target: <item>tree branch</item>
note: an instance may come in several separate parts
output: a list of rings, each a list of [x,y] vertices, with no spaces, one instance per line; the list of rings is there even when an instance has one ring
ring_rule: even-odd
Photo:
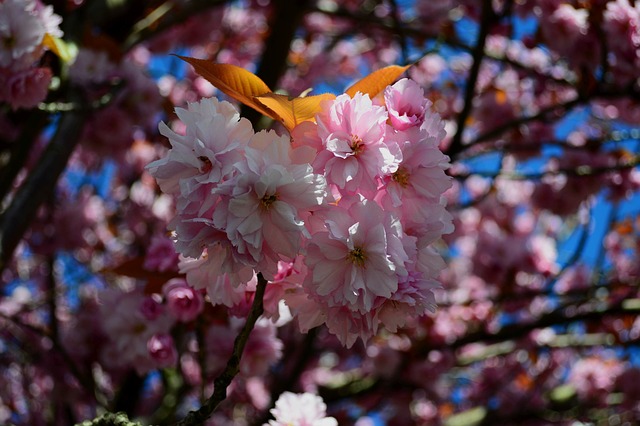
[[[83,109],[71,111],[63,114],[54,137],[39,158],[38,162],[16,194],[11,203],[0,217],[0,271],[2,271],[11,258],[16,247],[30,224],[43,201],[50,196],[56,185],[58,179],[66,167],[67,163],[79,140],[84,121],[88,113],[88,107]],[[70,95],[72,101],[78,102],[80,94],[73,91]]]
[[[148,14],[134,25],[133,24],[131,33],[126,38],[123,44],[123,50],[128,51],[137,45],[150,39],[177,25],[182,24],[190,18],[209,9],[220,6],[228,2],[230,0],[193,0],[176,6],[176,2],[167,1]]]
[[[462,148],[462,139],[467,120],[471,113],[473,106],[473,101],[475,94],[475,89],[480,69],[484,56],[485,43],[490,29],[495,19],[495,16],[491,0],[483,0],[482,9],[482,13],[477,41],[472,53],[473,61],[465,87],[464,101],[463,108],[457,118],[456,132],[446,153],[453,158]]]
[[[36,109],[29,117],[18,139],[13,144],[8,160],[0,165],[0,201],[4,199],[10,191],[13,183],[20,170],[23,168],[26,162],[35,142],[48,121],[48,115]]]
[[[300,0],[296,1],[282,0],[276,0],[273,5],[272,16],[269,25],[270,33],[261,56],[260,62],[256,71],[256,75],[265,82],[264,83],[274,91],[280,78],[285,73],[291,43],[301,20],[307,10],[309,0]],[[260,119],[261,114],[249,107],[243,106],[241,110],[241,115],[255,124]]]
[[[226,399],[226,391],[231,382],[238,373],[242,354],[251,332],[257,320],[263,312],[263,298],[267,283],[263,276],[259,273],[257,277],[258,281],[253,303],[245,324],[243,328],[236,338],[234,344],[233,352],[223,372],[214,380],[214,390],[212,395],[198,410],[189,412],[185,418],[174,425],[176,426],[192,426],[199,425],[209,418],[223,400]]]

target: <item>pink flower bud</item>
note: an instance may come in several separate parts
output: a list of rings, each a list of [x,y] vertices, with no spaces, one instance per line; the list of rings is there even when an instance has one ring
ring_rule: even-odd
[[[179,278],[168,281],[163,288],[163,293],[166,299],[169,312],[180,321],[185,322],[193,321],[202,311],[204,307],[204,300],[201,294],[187,284],[186,280]]]
[[[169,334],[163,333],[159,333],[153,335],[147,342],[147,349],[152,360],[156,363],[158,368],[164,368],[174,366],[177,360],[177,352],[172,338]]]

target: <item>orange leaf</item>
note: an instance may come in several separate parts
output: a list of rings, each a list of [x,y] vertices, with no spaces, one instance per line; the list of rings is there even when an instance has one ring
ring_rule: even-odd
[[[352,97],[358,92],[362,92],[364,94],[368,94],[370,98],[373,98],[381,92],[387,86],[391,84],[401,76],[411,65],[403,66],[392,65],[375,71],[357,82],[347,89],[345,93]]]
[[[495,99],[497,104],[501,105],[505,104],[508,100],[507,94],[505,91],[500,89],[496,89],[495,95]]]
[[[221,64],[201,59],[187,57],[176,55],[176,56],[192,65],[197,73],[227,95],[243,104],[253,108],[262,114],[277,120],[283,121],[277,114],[255,101],[255,97],[273,92],[258,76],[240,67],[229,64]]]
[[[261,104],[278,115],[285,126],[290,131],[301,122],[308,121],[315,121],[315,115],[319,112],[321,101],[335,99],[335,95],[331,94],[324,94],[313,96],[292,98],[285,95],[272,93],[268,93],[255,98]]]
[[[631,219],[628,218],[620,222],[615,226],[615,230],[618,234],[623,235],[629,235],[633,233],[634,229],[633,223],[632,223]]]

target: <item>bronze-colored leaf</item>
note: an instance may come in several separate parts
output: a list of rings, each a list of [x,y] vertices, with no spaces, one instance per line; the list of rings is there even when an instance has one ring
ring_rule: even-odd
[[[396,81],[411,65],[404,66],[392,65],[375,71],[357,82],[347,89],[345,93],[352,97],[358,92],[362,92],[364,94],[368,94],[370,98],[374,98],[377,95],[389,85]]]
[[[301,122],[308,121],[315,121],[315,116],[320,110],[320,103],[326,100],[336,99],[334,94],[324,94],[313,96],[292,98],[285,95],[272,93],[268,93],[255,98],[261,104],[278,115],[285,126],[290,131]]]
[[[256,110],[262,114],[270,117],[274,119],[282,121],[280,117],[260,103],[255,101],[255,97],[267,94],[272,92],[270,88],[256,75],[240,67],[229,64],[221,64],[206,60],[176,55],[181,59],[187,62],[194,67],[196,73],[204,78],[224,93],[234,99]]]

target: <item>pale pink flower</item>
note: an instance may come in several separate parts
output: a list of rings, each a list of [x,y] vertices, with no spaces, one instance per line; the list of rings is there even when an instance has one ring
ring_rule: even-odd
[[[415,81],[405,78],[400,80],[393,85],[386,88],[384,92],[385,101],[390,121],[395,130],[405,130],[411,127],[420,126],[423,122],[428,109],[432,103],[424,97],[424,90]]]
[[[36,67],[14,72],[7,71],[0,69],[0,100],[9,103],[14,110],[20,108],[31,108],[35,107],[46,98],[52,77],[52,73],[49,68],[41,67]]]
[[[211,198],[210,191],[230,175],[234,169],[234,165],[242,159],[244,147],[253,133],[250,122],[244,118],[240,118],[238,112],[233,105],[225,101],[221,102],[214,98],[208,98],[196,103],[189,104],[187,109],[176,108],[176,113],[186,127],[186,135],[179,135],[173,131],[164,123],[160,123],[160,133],[168,138],[172,147],[166,156],[148,165],[147,169],[156,179],[163,192],[180,196],[178,207],[180,211],[191,213],[206,211],[211,204],[206,201]]]
[[[321,305],[319,301],[312,300],[303,288],[294,288],[284,293],[283,298],[291,313],[297,322],[299,329],[301,333],[306,333],[313,328],[321,325],[327,321],[327,310],[325,306]]]
[[[376,315],[376,312],[372,311],[362,313],[355,311],[343,306],[335,306],[331,307],[323,307],[326,325],[331,334],[335,335],[340,342],[347,348],[351,348],[359,337],[365,345],[378,331],[379,322]]]
[[[444,58],[438,54],[426,54],[419,62],[409,69],[409,73],[412,79],[423,86],[432,86],[435,81],[437,81],[441,74],[446,69],[447,64]]]
[[[190,258],[184,258],[180,261],[179,268],[181,273],[185,273],[187,282],[196,289],[206,289],[209,300],[213,305],[221,304],[231,308],[244,300],[246,284],[253,276],[253,270],[249,267],[241,267],[233,272],[226,267],[235,264],[230,257],[230,252],[219,246],[210,246],[198,259]]]
[[[424,279],[421,273],[413,272],[399,282],[397,291],[392,295],[390,299],[385,300],[377,311],[377,318],[384,326],[388,330],[392,332],[396,332],[398,328],[404,326],[408,319],[418,317],[428,312],[435,313],[436,309],[436,300],[432,289],[441,287],[437,281]]]
[[[227,239],[223,232],[212,227],[212,213],[218,198],[212,195],[211,191],[230,177],[235,170],[235,164],[243,158],[244,148],[253,134],[253,130],[249,121],[240,117],[234,106],[227,102],[209,98],[196,103],[189,104],[187,109],[176,108],[176,113],[185,126],[186,134],[181,135],[169,129],[164,123],[160,123],[160,132],[168,138],[172,146],[167,156],[148,165],[147,169],[156,179],[163,192],[177,196],[177,216],[169,223],[169,229],[175,230],[176,250],[183,255],[195,258],[200,257],[204,248],[219,241],[226,242]]]
[[[297,394],[289,392],[283,392],[275,403],[275,407],[269,411],[275,418],[263,426],[287,426],[291,425],[302,426],[338,426],[337,419],[327,416],[326,412],[327,408],[321,397],[310,393]]]
[[[396,273],[396,265],[392,262],[389,250],[387,233],[393,231],[385,227],[385,213],[373,202],[360,198],[347,208],[336,207],[327,214],[326,231],[314,234],[307,247],[306,263],[310,270],[304,287],[313,294],[325,299],[329,306],[347,306],[362,313],[371,311],[375,297],[387,297],[397,290],[398,280]]]
[[[247,265],[258,264],[260,270],[264,273],[271,269],[275,272],[276,264],[282,255],[291,260],[298,254],[305,229],[302,218],[307,212],[317,209],[325,199],[326,185],[323,177],[314,173],[309,164],[294,164],[290,157],[291,148],[288,136],[278,136],[273,132],[260,132],[254,136],[245,151],[246,161],[235,165],[239,173],[213,193],[221,195],[222,200],[215,210],[213,216],[214,226],[218,229],[224,229],[238,255],[246,258]]]
[[[195,319],[204,309],[204,300],[201,294],[188,285],[184,279],[180,278],[175,278],[164,284],[162,291],[167,303],[167,306],[170,313],[181,322],[189,322]]]
[[[41,21],[45,29],[45,33],[47,33],[52,36],[60,38],[64,34],[59,27],[62,22],[62,17],[54,13],[54,8],[50,5],[45,5],[39,0],[38,0],[35,9],[38,14]]]
[[[36,3],[32,0],[6,0],[0,3],[0,67],[11,67],[14,62],[29,54],[34,52],[40,45],[45,34],[45,27],[35,10]]]
[[[207,246],[215,245],[230,246],[225,233],[213,227],[211,217],[213,213],[213,208],[201,215],[181,213],[171,219],[167,227],[172,231],[172,239],[175,245],[175,250],[180,254],[187,257],[198,258],[202,255]]]
[[[278,261],[277,272],[266,288],[263,300],[264,316],[274,321],[280,320],[283,313],[286,317],[281,319],[284,321],[291,315],[284,311],[281,303],[284,299],[286,294],[296,291],[300,289],[308,271],[307,267],[304,263],[304,255],[298,255],[293,262]]]
[[[345,347],[350,349],[359,337],[365,343],[377,333],[379,323],[374,310],[363,313],[346,306],[329,306],[325,298],[314,295],[312,300],[303,288],[293,288],[286,291],[283,297],[298,325],[300,332],[307,333],[310,329],[325,324],[328,329]]]
[[[445,209],[445,201],[441,196],[452,186],[452,179],[443,172],[449,167],[449,158],[438,149],[438,145],[445,134],[443,122],[437,114],[427,111],[420,129],[413,128],[403,132],[398,132],[391,137],[397,140],[402,152],[402,159],[395,172],[384,177],[384,186],[375,198],[385,209],[393,212],[399,216],[406,231],[414,233],[432,227],[437,223],[442,224],[443,233],[448,233],[444,229],[451,230],[450,223],[452,219]]]
[[[240,372],[246,376],[263,376],[268,374],[270,367],[278,361],[283,355],[284,344],[277,336],[277,328],[271,321],[264,318],[262,318],[257,321],[247,342],[240,367]]]
[[[115,69],[115,64],[111,63],[108,57],[107,52],[88,49],[86,48],[80,48],[77,55],[69,68],[69,76],[72,81],[78,84],[84,85],[88,85],[92,83],[101,83],[105,82],[109,75],[113,73]]]
[[[349,192],[370,193],[376,190],[378,177],[395,171],[401,159],[401,154],[396,144],[385,140],[387,115],[385,108],[374,105],[368,95],[357,93],[352,99],[347,95],[340,95],[333,101],[325,102],[323,109],[317,116],[318,132],[325,149],[319,153],[313,165],[316,171],[324,170],[328,182]]]
[[[128,368],[133,366],[140,375],[155,367],[146,344],[154,334],[168,333],[174,321],[170,316],[164,315],[153,316],[148,314],[148,297],[143,294],[141,290],[137,290],[126,293],[116,289],[103,291],[100,296],[101,305],[100,310],[102,327],[109,339],[102,353],[105,365],[112,368]]]

